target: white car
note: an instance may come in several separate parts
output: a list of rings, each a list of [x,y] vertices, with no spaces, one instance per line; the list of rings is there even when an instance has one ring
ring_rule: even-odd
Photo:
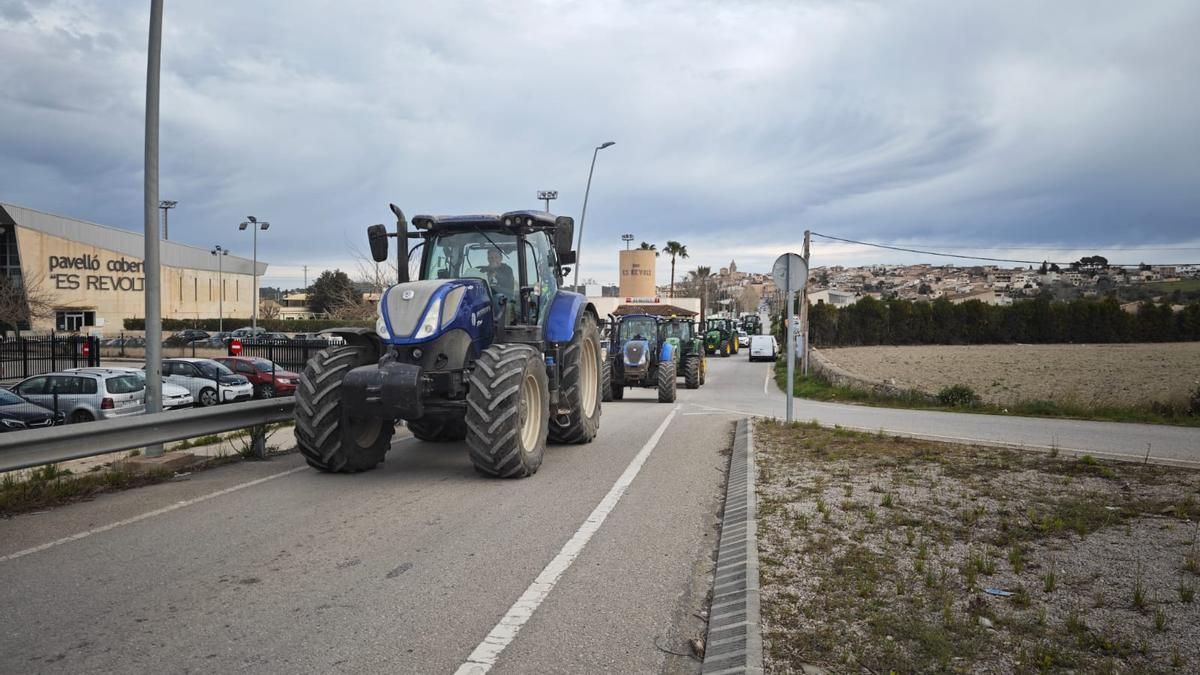
[[[749,361],[764,360],[776,361],[778,354],[778,344],[774,336],[770,335],[755,335],[749,337]]]
[[[738,341],[739,347],[744,347],[749,346],[750,338],[749,334],[743,330],[739,330],[738,335]]]
[[[194,397],[188,389],[168,382],[164,380],[162,384],[162,406],[164,410],[169,410],[190,407],[194,404]],[[107,373],[120,374],[129,374],[138,377],[144,385],[145,379],[145,371],[140,369],[123,367],[98,367],[96,368],[83,368],[71,369],[65,372],[83,372],[99,374]]]
[[[203,407],[224,403],[251,399],[253,395],[253,386],[246,377],[235,374],[225,366],[211,359],[197,358],[171,358],[163,361],[162,371],[163,381],[183,387],[191,393],[196,404]]]

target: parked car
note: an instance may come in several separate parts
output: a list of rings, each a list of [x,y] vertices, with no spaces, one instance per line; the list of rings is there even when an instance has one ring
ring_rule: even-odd
[[[749,338],[749,361],[764,360],[776,361],[778,354],[778,345],[774,336],[770,335],[754,335]]]
[[[749,346],[750,342],[750,336],[747,332],[743,330],[738,330],[738,339],[739,347],[745,347]]]
[[[65,420],[65,415],[28,401],[9,391],[0,389],[0,432],[14,431],[30,428],[42,428],[62,424]]]
[[[264,328],[259,327],[253,328],[248,326],[246,327],[238,328],[230,333],[230,337],[244,340],[253,336],[259,335],[269,332]]]
[[[194,399],[190,391],[185,388],[168,382],[164,380],[162,384],[162,406],[164,410],[170,410],[191,407],[194,403]],[[69,369],[63,372],[104,373],[125,374],[137,377],[144,388],[145,382],[145,374],[144,370],[126,367],[111,367],[97,368],[83,368]]]
[[[195,358],[173,358],[163,360],[162,372],[164,381],[181,386],[190,391],[197,405],[205,407],[227,402],[247,400],[253,396],[253,387],[245,377],[235,374],[223,365],[211,359]]]
[[[197,340],[208,340],[211,336],[207,331],[196,329],[186,329],[175,333],[164,340],[164,346],[177,346],[188,345]]]
[[[64,413],[69,424],[144,413],[144,384],[137,377],[122,373],[84,372],[59,372],[30,377],[12,387],[12,392],[33,403]]]
[[[236,374],[246,377],[254,387],[254,398],[260,399],[291,395],[295,392],[299,378],[298,374],[283,368],[264,358],[239,356],[241,357],[220,357],[213,360],[224,365]]]
[[[283,342],[291,342],[291,338],[286,334],[278,332],[262,332],[253,336],[249,336],[245,338],[241,338],[243,342],[251,344],[256,343],[261,343],[272,342],[276,343]]]

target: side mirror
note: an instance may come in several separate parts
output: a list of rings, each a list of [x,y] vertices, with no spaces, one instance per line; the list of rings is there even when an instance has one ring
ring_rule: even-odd
[[[385,262],[388,257],[388,234],[384,225],[380,224],[376,224],[368,227],[367,233],[372,257],[375,262]]]
[[[555,221],[554,246],[560,265],[571,264],[575,262],[574,252],[572,251],[574,238],[574,223],[572,218],[568,216],[558,216]]]

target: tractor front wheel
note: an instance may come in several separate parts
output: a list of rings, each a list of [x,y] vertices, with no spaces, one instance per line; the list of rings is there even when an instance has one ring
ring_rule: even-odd
[[[580,317],[572,340],[561,353],[561,377],[560,384],[561,404],[570,411],[561,419],[552,420],[549,426],[549,440],[556,443],[589,443],[594,439],[599,429],[603,391],[603,376],[600,358],[601,352],[599,330],[591,313],[584,311]]]
[[[676,391],[677,369],[675,361],[661,361],[658,367],[658,401],[661,403],[673,403],[676,399]]]
[[[611,402],[613,399],[612,368],[610,360],[604,360],[601,364],[600,384],[601,390],[601,398],[602,402]]]
[[[309,465],[321,471],[350,473],[370,470],[381,462],[389,448],[394,429],[393,420],[356,417],[342,406],[342,382],[351,369],[376,362],[371,350],[362,347],[342,346],[322,350],[309,361],[301,375],[295,396],[295,413],[297,446]]]
[[[495,344],[482,352],[470,377],[470,388],[467,396],[466,435],[470,459],[477,471],[487,475],[508,478],[526,477],[536,473],[543,459],[548,435],[549,397],[547,374],[542,354],[528,345],[514,344]]]
[[[689,389],[698,389],[701,383],[701,373],[700,358],[697,356],[687,357],[684,368],[685,385]]]

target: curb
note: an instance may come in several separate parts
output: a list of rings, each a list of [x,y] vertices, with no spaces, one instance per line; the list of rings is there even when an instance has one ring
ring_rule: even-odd
[[[737,422],[730,464],[712,596],[702,672],[706,674],[763,673],[763,662],[759,597],[759,570],[756,535],[755,463],[751,422],[747,417]]]

